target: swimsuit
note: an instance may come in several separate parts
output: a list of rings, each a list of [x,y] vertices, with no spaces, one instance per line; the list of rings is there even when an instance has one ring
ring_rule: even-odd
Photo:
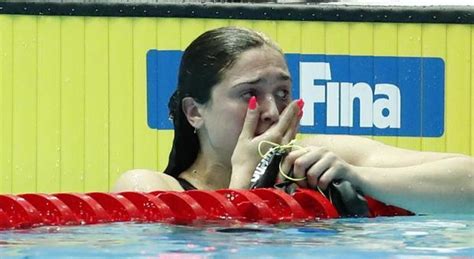
[[[196,190],[198,189],[186,180],[182,178],[178,177],[179,178],[176,178],[180,185],[182,186],[185,191],[190,190]]]

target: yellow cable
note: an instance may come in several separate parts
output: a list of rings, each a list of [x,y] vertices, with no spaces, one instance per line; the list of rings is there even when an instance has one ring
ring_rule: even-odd
[[[288,144],[282,145],[269,141],[264,140],[259,143],[258,148],[259,155],[263,158],[265,156],[270,152],[274,151],[278,151],[282,152],[282,151],[290,149],[290,150],[296,147],[298,149],[302,149],[303,147],[293,144],[297,141],[295,139],[291,140]],[[295,178],[291,177],[284,173],[281,167],[283,160],[284,159],[282,159],[279,164],[279,172],[282,176],[288,180],[296,182],[301,181],[306,179],[306,177],[299,178]],[[262,150],[261,149],[263,144],[268,144],[272,146],[265,154],[262,154]]]
[[[268,153],[274,151],[272,150],[282,151],[286,149],[293,149],[291,148],[303,149],[303,147],[294,144],[296,141],[296,139],[291,140],[288,144],[282,145],[269,141],[264,140],[259,143],[258,147],[258,151],[260,155],[262,158],[268,154]],[[306,177],[299,178],[295,178],[291,177],[284,173],[281,167],[283,160],[284,159],[282,159],[279,164],[279,172],[282,176],[288,180],[295,182],[301,181],[306,179]],[[268,150],[265,154],[262,154],[262,150],[261,149],[263,144],[267,144],[273,146],[273,147]],[[332,204],[331,194],[328,198],[325,194],[319,187],[320,186],[316,186],[316,189],[325,197],[329,199]]]

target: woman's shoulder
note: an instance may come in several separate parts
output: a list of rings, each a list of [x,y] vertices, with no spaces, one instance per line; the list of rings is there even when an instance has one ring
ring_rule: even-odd
[[[133,169],[123,173],[117,180],[114,187],[112,191],[114,192],[131,191],[148,192],[160,190],[163,191],[182,191],[183,189],[177,180],[171,176],[163,173],[147,169]]]

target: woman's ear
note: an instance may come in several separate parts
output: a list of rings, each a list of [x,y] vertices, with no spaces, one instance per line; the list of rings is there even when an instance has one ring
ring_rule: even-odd
[[[186,97],[182,99],[182,109],[190,125],[196,129],[198,129],[202,126],[203,120],[202,116],[200,112],[199,105],[192,97]]]

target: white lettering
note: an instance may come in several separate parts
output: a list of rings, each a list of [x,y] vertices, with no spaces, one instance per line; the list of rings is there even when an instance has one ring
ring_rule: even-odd
[[[372,115],[373,95],[372,90],[369,84],[362,82],[360,82],[353,85],[350,89],[350,105],[351,105],[350,109],[351,127],[353,126],[353,107],[355,99],[359,99],[360,111],[360,127],[372,127],[373,125],[372,120],[373,116]]]
[[[333,82],[332,80],[330,64],[325,62],[300,62],[300,95],[306,102],[303,112],[303,116],[300,123],[304,126],[311,126],[315,125],[314,118],[314,104],[319,103],[326,103],[326,126],[331,127],[354,127],[354,105],[359,105],[359,123],[358,127],[367,128],[374,127],[382,129],[387,128],[401,128],[401,122],[400,112],[401,108],[401,97],[400,90],[396,85],[384,83],[375,85],[375,91],[373,91],[371,86],[365,82]],[[330,81],[324,84],[315,81],[315,80]]]
[[[325,85],[314,85],[314,80],[331,80],[330,64],[322,62],[300,62],[300,94],[304,99],[307,104],[303,109],[303,116],[300,122],[301,125],[314,125],[314,106],[311,104],[318,103],[325,103]]]
[[[400,114],[401,102],[401,97],[399,88],[395,85],[391,84],[375,84],[375,95],[384,95],[388,98],[379,98],[373,103],[374,117],[374,125],[378,128],[401,128],[401,118]],[[385,109],[388,115],[383,115]]]
[[[353,127],[352,126],[352,113],[351,108],[352,110],[352,105],[349,105],[351,99],[350,96],[350,88],[352,87],[352,83],[342,82],[341,85],[341,98],[340,96],[341,102],[341,124],[337,126]]]
[[[339,112],[340,114],[339,107],[339,83],[335,82],[328,82],[327,85],[327,90],[328,88],[327,95],[327,126],[339,126]]]

